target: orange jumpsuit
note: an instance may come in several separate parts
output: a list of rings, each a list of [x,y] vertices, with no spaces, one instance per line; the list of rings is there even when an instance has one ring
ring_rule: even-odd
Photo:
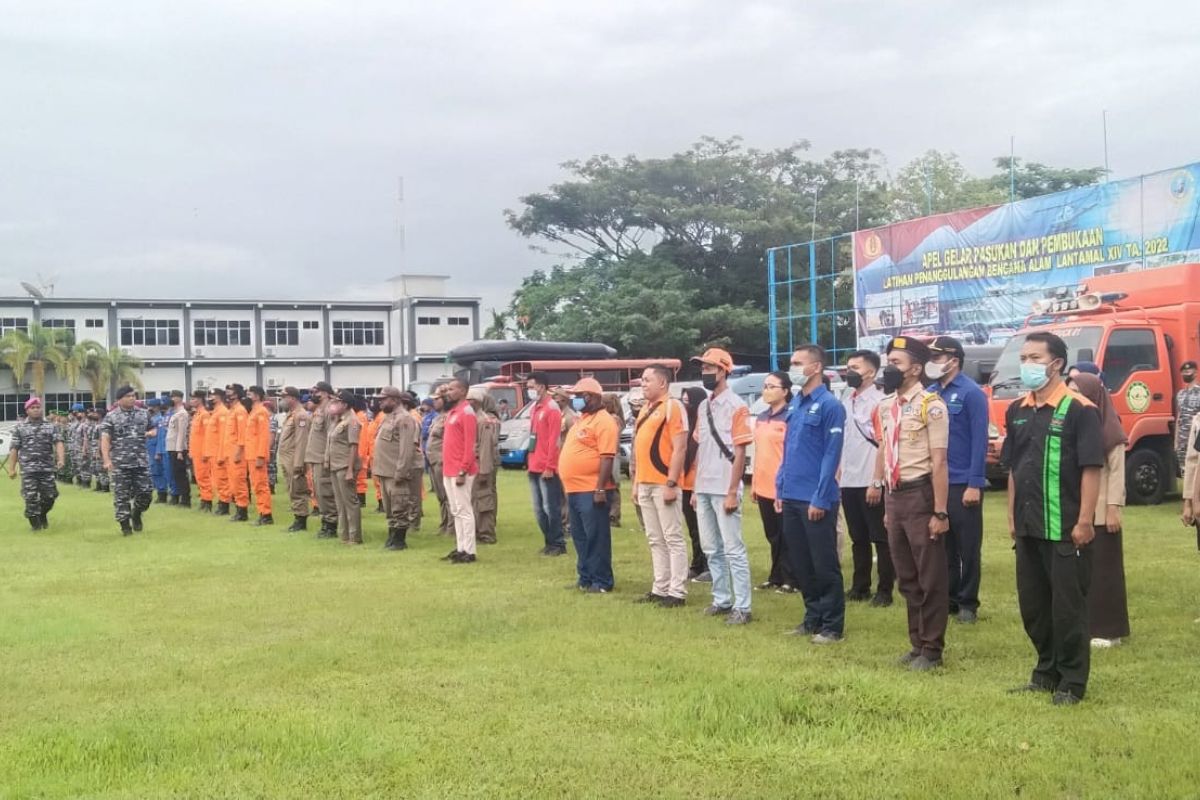
[[[229,410],[223,402],[214,402],[214,410],[210,413],[204,455],[209,459],[214,493],[219,502],[227,504],[231,502],[230,486],[227,480],[225,442],[225,433],[229,423]]]
[[[248,473],[245,449],[246,445],[246,431],[249,414],[239,401],[231,406],[225,432],[226,474],[234,504],[240,509],[248,508],[249,494]],[[235,461],[239,447],[242,451],[241,460]]]
[[[359,457],[363,466],[358,473],[356,481],[356,493],[365,496],[367,488],[367,474],[373,447],[373,439],[366,436],[360,436],[358,446]],[[362,429],[368,428],[369,422],[365,412],[355,410],[354,414]]]
[[[259,516],[270,516],[272,512],[272,498],[268,475],[268,464],[270,456],[270,414],[262,403],[257,403],[249,413],[247,418],[245,456],[248,467],[249,478]]]
[[[188,452],[192,462],[196,482],[201,502],[211,503],[213,499],[212,468],[211,462],[205,460],[208,432],[211,421],[211,414],[202,405],[192,417],[189,438]]]

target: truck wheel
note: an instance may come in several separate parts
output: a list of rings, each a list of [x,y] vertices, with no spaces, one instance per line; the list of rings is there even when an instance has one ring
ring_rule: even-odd
[[[1162,502],[1167,487],[1167,472],[1162,460],[1152,449],[1141,449],[1130,453],[1126,460],[1126,482],[1127,500],[1130,505],[1156,505]]]

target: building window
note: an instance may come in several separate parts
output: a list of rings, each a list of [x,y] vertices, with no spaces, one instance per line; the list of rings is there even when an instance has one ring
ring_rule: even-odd
[[[447,317],[447,324],[453,326],[469,326],[471,322],[469,317]]]
[[[120,324],[120,342],[122,346],[178,346],[180,342],[180,324],[179,320],[151,319],[121,319]]]
[[[419,316],[417,319],[417,325],[434,326],[440,325],[440,317]]]
[[[304,320],[302,326],[304,330],[319,330],[319,320]]]
[[[280,346],[296,346],[299,342],[299,321],[265,320],[264,325],[264,345],[269,347]]]
[[[362,397],[368,400],[381,392],[382,387],[339,387],[339,391],[348,391],[355,395]]]
[[[194,331],[193,342],[194,346],[249,346],[251,342],[249,320],[194,320],[193,325]]]
[[[384,326],[383,322],[336,320],[332,322],[333,346],[354,345],[365,346],[384,345]]]
[[[0,335],[14,330],[18,330],[28,334],[28,318],[16,317],[5,317],[0,319]]]
[[[63,330],[62,341],[66,346],[73,346],[75,343],[75,321],[72,319],[45,319],[42,323],[45,328],[52,329]]]
[[[85,320],[85,328],[104,328],[104,320],[100,318],[89,318]]]

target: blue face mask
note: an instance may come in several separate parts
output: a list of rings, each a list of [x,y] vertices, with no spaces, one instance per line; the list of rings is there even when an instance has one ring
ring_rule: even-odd
[[[1030,391],[1036,391],[1045,386],[1049,379],[1047,372],[1047,365],[1038,363],[1022,363],[1020,369],[1020,378],[1023,386]]]
[[[586,402],[584,398],[580,397],[575,397],[571,399],[571,406],[575,412],[580,413],[585,410]]]

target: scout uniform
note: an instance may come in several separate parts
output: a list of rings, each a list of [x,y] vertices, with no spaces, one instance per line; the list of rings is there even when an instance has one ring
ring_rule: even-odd
[[[112,410],[99,425],[100,437],[109,441],[109,459],[112,465],[112,486],[115,517],[125,536],[141,529],[142,521],[141,515],[149,508],[153,498],[153,485],[150,478],[146,441],[146,433],[155,429],[145,409],[134,408],[127,410],[117,407]],[[117,391],[115,399],[119,400],[135,391],[126,385]]]
[[[1091,547],[1076,547],[1071,534],[1080,517],[1082,475],[1089,468],[1101,469],[1106,463],[1099,414],[1091,403],[1060,385],[1039,406],[1033,391],[1010,405],[1006,413],[1006,436],[1000,460],[1010,467],[1010,501],[1014,526],[1018,599],[1025,629],[1039,656],[1029,683],[1034,687],[1072,695],[1077,700],[1084,698],[1090,670],[1089,633],[1087,597],[1090,579]]]
[[[294,399],[291,410],[287,412],[278,437],[278,460],[283,469],[284,479],[294,520],[288,531],[295,532],[306,530],[311,498],[306,477],[306,455],[309,438],[310,415],[300,402],[300,391],[295,387],[284,387],[280,396],[288,396]]]
[[[944,536],[931,538],[929,524],[935,513],[934,498],[933,450],[948,448],[949,424],[945,404],[936,392],[926,390],[919,381],[905,391],[898,390],[879,404],[876,414],[886,484],[885,517],[890,549],[901,593],[906,599],[911,652],[904,659],[912,662],[922,656],[933,666],[940,663],[944,647],[945,631],[949,612],[948,573]],[[888,354],[897,349],[906,352],[922,363],[928,362],[929,350],[925,344],[912,338],[897,337],[888,345]]]
[[[260,526],[273,524],[271,485],[269,481],[268,469],[271,447],[271,423],[270,414],[260,400],[255,403],[247,418],[246,441],[246,459],[250,481],[258,515],[255,525]]]
[[[414,462],[413,454],[420,431],[406,409],[399,404],[390,414],[377,414],[376,438],[372,450],[372,472],[380,481],[381,497],[388,523],[388,536],[385,549],[402,550],[407,548],[406,537],[412,517],[411,475]],[[382,389],[378,398],[394,398],[398,402],[401,394],[398,388],[389,386]]]
[[[312,477],[312,492],[316,499],[322,523],[318,538],[332,538],[337,536],[338,514],[333,484],[325,466],[327,445],[330,421],[326,402],[317,405],[310,419],[308,440],[304,459],[311,469]],[[319,390],[331,395],[333,391],[331,386],[325,382],[319,382],[312,391]]]
[[[500,419],[484,405],[495,406],[483,388],[470,399],[478,398],[477,419],[476,454],[479,470],[472,488],[472,504],[475,515],[477,542],[496,544],[496,524],[498,504],[496,474],[499,464],[499,449]]]
[[[200,400],[191,421],[189,434],[188,451],[200,501],[199,511],[212,511],[213,489],[212,464],[208,457],[207,445],[209,437],[209,431],[212,424],[212,414],[203,406],[204,394],[202,390],[193,391],[193,397]]]
[[[25,514],[33,530],[41,530],[48,526],[47,516],[59,494],[55,483],[56,449],[63,445],[62,428],[44,418],[36,421],[27,419],[13,428],[11,435],[10,453],[15,453],[21,476],[21,493],[25,506]],[[37,398],[31,398],[25,402],[25,410],[42,402]]]
[[[362,464],[359,445],[361,425],[350,405],[354,402],[354,395],[344,390],[338,397],[348,406],[339,418],[329,420],[324,458],[324,468],[328,473],[332,485],[338,517],[337,532],[344,544],[362,544],[361,523],[361,508],[356,490],[357,475]]]

